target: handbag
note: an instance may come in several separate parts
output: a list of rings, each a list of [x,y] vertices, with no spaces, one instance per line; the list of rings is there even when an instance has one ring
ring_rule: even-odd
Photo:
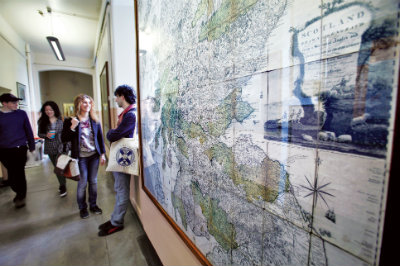
[[[63,175],[64,177],[75,181],[79,181],[80,179],[80,173],[79,169],[78,160],[71,157],[65,154],[60,154],[57,159],[56,167],[54,169],[54,173],[59,175]]]
[[[121,139],[112,143],[110,149],[110,154],[106,171],[119,172],[134,175],[139,175],[138,156],[138,142],[137,138],[121,138]]]

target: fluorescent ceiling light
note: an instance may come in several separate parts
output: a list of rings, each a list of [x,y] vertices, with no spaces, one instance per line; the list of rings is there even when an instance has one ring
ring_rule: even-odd
[[[48,36],[47,39],[50,45],[58,60],[63,61],[65,61],[65,58],[58,39],[54,37],[50,36]]]

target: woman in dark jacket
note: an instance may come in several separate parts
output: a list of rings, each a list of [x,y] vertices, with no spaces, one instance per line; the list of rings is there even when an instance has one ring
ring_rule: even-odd
[[[80,217],[84,219],[89,217],[88,206],[86,202],[86,191],[87,183],[89,183],[89,203],[90,211],[100,215],[102,211],[97,205],[97,174],[99,165],[99,161],[102,165],[106,162],[105,155],[105,148],[101,126],[95,114],[93,99],[89,95],[80,94],[74,98],[75,117],[67,118],[64,122],[62,134],[62,142],[71,142],[71,157],[78,159],[80,174],[80,181],[78,181],[77,194],[77,200],[80,213]]]
[[[63,123],[59,109],[58,105],[53,101],[46,101],[43,105],[40,111],[41,115],[38,121],[38,136],[44,139],[44,154],[48,154],[49,157],[53,165],[56,166],[57,157],[62,153],[63,149],[63,145],[61,139],[61,135],[63,127]],[[60,175],[56,175],[59,182],[59,194],[61,198],[67,195],[66,184],[66,180],[64,176]]]

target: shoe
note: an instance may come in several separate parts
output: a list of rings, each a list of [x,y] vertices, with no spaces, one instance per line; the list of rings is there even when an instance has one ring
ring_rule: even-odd
[[[81,209],[80,212],[80,217],[83,219],[85,219],[89,217],[89,211],[88,213],[87,209]]]
[[[90,211],[95,213],[96,214],[102,214],[102,211],[97,205],[93,207],[90,207]]]
[[[15,207],[17,208],[21,208],[25,206],[25,199],[16,199],[14,203],[15,203]]]
[[[10,186],[9,181],[7,180],[3,180],[1,181],[0,182],[0,188],[3,187]]]
[[[17,203],[16,202],[19,198],[17,194],[13,199],[13,203]]]
[[[103,230],[111,225],[111,221],[110,220],[102,224],[98,227],[99,230]]]
[[[60,198],[61,197],[65,197],[67,195],[67,191],[65,185],[64,186],[60,186],[59,191]]]
[[[110,222],[110,225],[105,227],[104,229],[99,231],[98,234],[98,236],[106,236],[117,232],[123,230],[124,227],[122,226],[113,226]]]

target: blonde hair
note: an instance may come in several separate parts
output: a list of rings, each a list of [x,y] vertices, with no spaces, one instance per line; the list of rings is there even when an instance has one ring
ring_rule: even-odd
[[[93,98],[87,95],[83,94],[80,94],[75,97],[74,102],[75,116],[77,116],[79,115],[81,111],[80,108],[81,104],[85,99],[89,99],[90,100],[91,108],[89,114],[90,118],[95,121],[98,122],[98,118],[96,114],[96,112],[94,108],[94,102]]]

